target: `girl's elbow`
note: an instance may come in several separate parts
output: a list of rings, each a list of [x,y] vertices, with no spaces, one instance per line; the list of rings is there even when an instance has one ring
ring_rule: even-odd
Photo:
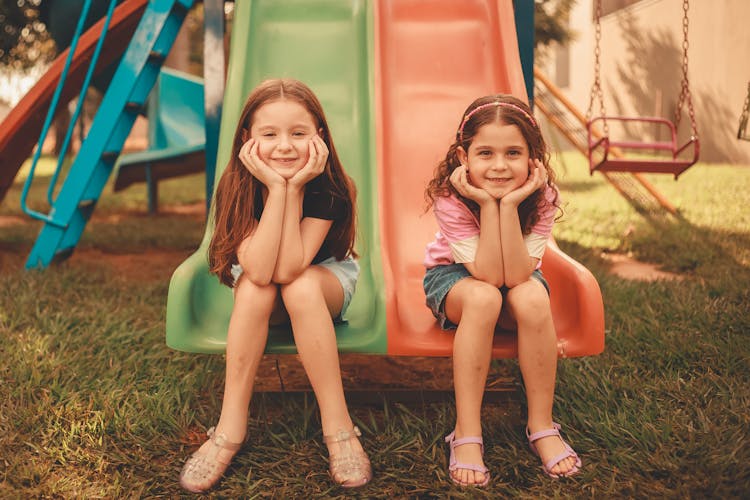
[[[508,280],[503,284],[509,289],[511,289],[515,287],[521,283],[521,282],[513,280]]]
[[[292,282],[298,278],[302,271],[290,270],[286,270],[284,271],[278,271],[274,273],[273,278],[273,282],[279,284],[287,284]]]
[[[512,277],[505,280],[505,286],[510,289],[515,287],[531,279],[531,272],[530,274],[519,277]]]
[[[472,274],[472,277],[478,280],[499,288],[504,285],[504,277],[500,276],[482,273]]]
[[[251,272],[247,272],[247,278],[255,285],[261,287],[268,286],[272,281],[272,275],[268,273]]]
[[[480,280],[495,287],[499,288],[504,285],[504,281],[503,277],[499,276],[475,276],[475,278]]]

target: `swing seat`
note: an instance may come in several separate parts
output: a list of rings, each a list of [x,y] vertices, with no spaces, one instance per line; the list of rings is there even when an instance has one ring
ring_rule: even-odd
[[[600,116],[587,122],[588,140],[588,156],[591,174],[596,171],[603,172],[656,173],[671,173],[676,178],[699,160],[699,139],[693,136],[683,146],[678,146],[675,126],[671,121],[657,117],[608,117]],[[613,140],[607,135],[600,135],[594,125],[599,121],[605,122],[610,121],[623,122],[636,125],[666,127],[670,137],[670,141],[624,140]],[[692,156],[688,150],[692,148]]]

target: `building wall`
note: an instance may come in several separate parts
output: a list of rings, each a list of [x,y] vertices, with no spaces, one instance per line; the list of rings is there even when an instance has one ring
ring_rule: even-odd
[[[682,72],[682,2],[678,0],[639,0],[605,15],[601,24],[601,77],[606,111],[608,115],[661,116],[672,119],[679,97]],[[701,161],[750,164],[750,142],[737,140],[736,134],[750,76],[750,31],[746,22],[750,17],[750,0],[692,0],[689,12],[689,78],[701,144]],[[566,76],[563,61],[556,60],[564,51],[552,50],[541,64],[544,72],[560,84],[573,103],[585,112],[589,107],[594,65],[594,43],[593,0],[580,0],[571,14],[570,25],[579,35],[568,48],[569,69]],[[680,139],[686,139],[690,131],[687,106],[683,106]],[[599,107],[596,103],[593,114],[598,115]],[[644,129],[643,134],[652,133]]]

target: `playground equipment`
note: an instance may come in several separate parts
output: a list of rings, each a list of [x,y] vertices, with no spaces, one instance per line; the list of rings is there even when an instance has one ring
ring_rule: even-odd
[[[681,88],[674,122],[658,117],[636,117],[606,116],[604,100],[600,77],[600,52],[602,0],[596,0],[595,9],[595,61],[594,78],[587,117],[588,143],[588,157],[591,172],[597,171],[606,172],[670,173],[677,177],[688,168],[697,162],[699,157],[699,142],[696,121],[689,87],[688,70],[688,19],[689,0],[683,0],[683,42],[682,75]],[[634,126],[655,126],[665,128],[669,134],[669,141],[629,140],[611,140],[609,130],[609,121]],[[680,146],[677,142],[677,132],[681,117],[681,108],[687,102],[692,134],[686,143]],[[599,100],[600,116],[591,118],[595,100]],[[644,156],[647,151],[670,153],[668,157],[662,156]],[[600,123],[603,133],[599,135],[597,127]],[[622,154],[609,154],[616,149]],[[687,154],[692,148],[692,155]],[[634,156],[633,151],[639,153]]]
[[[359,240],[361,275],[346,323],[336,327],[340,351],[410,355],[450,356],[453,336],[440,331],[425,304],[421,285],[423,249],[437,228],[431,215],[423,213],[421,193],[443,149],[455,132],[455,118],[475,96],[503,91],[525,98],[526,92],[510,0],[377,0],[250,0],[236,3],[229,70],[222,116],[223,58],[209,51],[222,51],[222,0],[203,0],[207,19],[206,66],[212,68],[213,78],[204,78],[206,154],[218,153],[218,165],[224,166],[238,115],[249,89],[270,76],[287,76],[306,81],[323,101],[341,159],[358,186]],[[141,18],[84,142],[48,214],[28,213],[45,222],[26,264],[28,268],[43,267],[72,253],[114,166],[123,143],[157,79],[156,75],[193,0],[127,0],[81,37],[82,47],[98,45],[98,53],[113,58],[104,26],[132,26],[136,14]],[[223,352],[232,299],[231,291],[207,271],[206,251],[213,229],[209,222],[200,248],[175,271],[170,284],[167,311],[167,343],[174,348],[195,352]],[[550,243],[542,267],[553,291],[552,307],[560,356],[579,356],[600,353],[605,345],[602,297],[593,275]],[[271,330],[267,352],[296,352],[288,326]],[[499,332],[492,349],[495,357],[516,356],[515,332]],[[76,69],[86,57],[73,44],[64,65]],[[212,170],[215,157],[207,159],[207,187],[222,172]],[[221,119],[221,132],[214,137],[222,147],[212,144],[211,124]],[[77,69],[69,73],[87,81],[94,72]],[[63,95],[68,85],[62,77],[54,100]],[[38,107],[42,99],[37,96],[29,105]],[[53,78],[43,89],[55,87]],[[20,124],[9,135],[17,136]]]
[[[138,23],[146,7],[148,0],[128,0],[114,10],[107,30],[103,30],[106,19],[101,19],[81,36],[76,45],[64,51],[53,61],[48,70],[11,111],[0,126],[0,201],[3,199],[23,163],[30,155],[40,136],[46,117],[45,110],[49,109],[55,93],[58,97],[56,102],[67,103],[82,86],[88,68],[98,43],[103,39],[98,60],[94,67],[93,77],[97,75],[122,55],[131,39]],[[58,88],[58,83],[63,72],[67,74]]]
[[[236,3],[216,174],[220,177],[242,105],[250,89],[269,76],[293,77],[307,82],[323,102],[340,158],[358,187],[360,278],[345,324],[336,326],[339,351],[422,356],[450,356],[453,336],[440,330],[424,302],[422,284],[424,247],[438,229],[431,215],[425,213],[421,194],[439,157],[455,132],[456,118],[476,96],[505,91],[524,98],[526,93],[511,10],[512,0],[401,0],[397,1],[335,0],[278,1],[248,0]],[[200,248],[173,272],[167,306],[167,345],[190,352],[223,353],[233,294],[208,272],[206,253],[213,229],[209,221]],[[552,306],[560,356],[580,356],[601,353],[604,345],[603,305],[598,285],[590,272],[550,244],[544,257],[543,269],[552,289]],[[296,353],[289,326],[270,328],[267,353]],[[517,350],[514,332],[499,332],[493,346],[493,357],[515,357]]]
[[[739,124],[737,135],[738,139],[750,141],[750,132],[748,129],[748,118],[750,115],[750,80],[748,83],[748,89],[747,93],[741,114]]]
[[[538,68],[534,68],[535,100],[535,109],[542,113],[553,126],[584,156],[588,156],[589,148],[589,143],[586,117]],[[660,207],[673,215],[677,215],[677,209],[643,174],[635,172],[608,172],[598,171],[637,211],[653,211]],[[616,148],[611,148],[610,155],[615,158],[622,158],[622,153]],[[600,138],[602,134],[598,130],[592,129],[595,138]]]
[[[147,8],[148,0],[112,0],[105,5],[93,4],[92,0],[82,0],[77,7],[81,14],[68,48],[55,60],[48,71],[11,111],[0,127],[0,201],[5,194],[24,161],[31,154],[38,137],[38,145],[22,196],[22,208],[31,216],[46,222],[27,261],[26,268],[42,268],[71,254],[116,161],[136,115],[147,112],[152,119],[149,125],[149,151],[121,159],[115,186],[118,190],[133,182],[147,181],[149,188],[149,210],[156,210],[156,183],[159,179],[205,170],[207,202],[212,191],[214,164],[221,106],[224,70],[223,54],[212,54],[210,64],[204,64],[204,74],[209,76],[210,84],[205,86],[197,79],[167,70],[159,89],[164,90],[160,105],[158,96],[151,99],[152,109],[145,109],[143,100],[149,93],[161,65],[192,1],[153,2]],[[49,183],[48,198],[51,209],[48,214],[32,211],[25,204],[44,140],[58,105],[64,105],[80,89],[78,114],[89,83],[98,82],[106,91],[100,111],[55,200],[53,194],[75,123],[73,118],[55,171]],[[218,45],[223,46],[223,0],[203,0],[207,40],[212,39],[211,50],[216,50],[215,31],[219,30]],[[95,11],[107,10],[107,14],[82,35],[86,13]],[[110,86],[112,68],[117,68],[120,77]],[[129,55],[119,67],[116,63],[127,49]],[[205,158],[202,143],[213,157]],[[206,86],[212,98],[202,98]],[[75,6],[66,3],[61,9],[69,10]],[[138,34],[135,28],[142,19]]]
[[[26,196],[33,177],[33,165],[22,195],[22,207],[27,214],[45,222],[26,262],[26,268],[47,267],[53,260],[65,258],[73,251],[95,206],[117,158],[137,116],[141,112],[185,16],[194,1],[190,0],[152,0],[148,5],[113,78],[116,83],[108,88],[92,124],[91,129],[74,161],[49,214],[43,214],[29,209],[25,206]],[[40,153],[40,146],[35,156],[34,162]],[[104,21],[109,22],[110,14]],[[72,43],[71,53],[75,47]]]
[[[114,186],[114,192],[121,191],[134,183],[146,182],[147,186],[149,213],[157,212],[158,196],[158,180],[204,171],[205,165],[205,137],[204,86],[201,80],[180,72],[162,67],[155,90],[149,99],[147,108],[149,129],[148,134],[149,147],[145,150],[120,156],[115,166],[116,171]]]

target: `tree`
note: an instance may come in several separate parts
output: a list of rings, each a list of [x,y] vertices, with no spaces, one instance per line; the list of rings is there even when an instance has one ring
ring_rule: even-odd
[[[575,39],[576,33],[570,30],[568,23],[569,16],[571,11],[575,5],[577,0],[535,0],[534,11],[535,18],[534,22],[535,26],[535,44],[538,49],[541,45],[545,47],[553,43],[564,45]]]
[[[0,23],[2,27],[0,35],[0,66],[7,68],[12,71],[26,70],[38,64],[50,62],[56,55],[55,45],[41,19],[40,0],[3,0],[0,4]]]

